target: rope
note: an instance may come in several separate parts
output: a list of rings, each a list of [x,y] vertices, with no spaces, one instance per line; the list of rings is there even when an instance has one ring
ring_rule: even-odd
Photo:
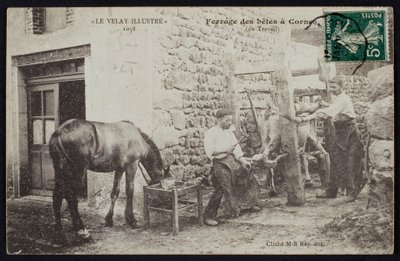
[[[142,166],[142,165],[139,161],[138,166],[144,178],[148,185],[149,183],[150,185],[151,180],[152,180],[150,176],[148,175],[147,170],[143,170],[144,166]]]

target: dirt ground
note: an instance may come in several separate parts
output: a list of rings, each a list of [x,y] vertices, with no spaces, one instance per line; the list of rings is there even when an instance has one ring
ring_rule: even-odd
[[[175,237],[172,233],[169,217],[158,214],[151,214],[151,228],[146,230],[141,227],[137,229],[132,229],[126,226],[123,218],[124,202],[123,198],[117,201],[113,227],[104,227],[104,214],[106,210],[101,211],[97,208],[89,207],[87,200],[81,201],[79,206],[82,218],[93,238],[93,242],[82,244],[75,243],[70,218],[66,204],[63,205],[63,225],[71,245],[60,247],[52,243],[53,217],[51,199],[43,200],[36,200],[32,197],[7,200],[7,246],[9,254],[191,254],[379,254],[390,253],[388,249],[370,247],[366,248],[360,246],[349,238],[323,233],[323,227],[337,217],[357,209],[365,209],[368,199],[365,188],[356,202],[346,203],[340,195],[337,199],[316,199],[314,194],[322,192],[321,188],[315,187],[306,189],[306,202],[304,206],[298,207],[286,207],[286,196],[285,192],[280,192],[277,197],[269,197],[267,191],[263,189],[261,195],[261,202],[262,210],[258,212],[245,212],[235,219],[220,219],[220,225],[216,227],[200,226],[197,222],[196,209],[180,214],[180,232]],[[204,198],[205,204],[208,200],[210,189],[207,189]],[[143,227],[143,220],[139,217],[139,225]]]

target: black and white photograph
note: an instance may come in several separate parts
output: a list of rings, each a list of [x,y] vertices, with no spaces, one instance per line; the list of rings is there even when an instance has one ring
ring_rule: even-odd
[[[6,255],[273,255],[393,255],[394,243],[394,18],[392,7],[316,7],[15,7],[7,9],[6,54]]]

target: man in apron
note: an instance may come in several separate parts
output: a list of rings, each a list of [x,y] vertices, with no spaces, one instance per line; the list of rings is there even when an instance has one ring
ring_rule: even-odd
[[[329,151],[331,159],[331,167],[329,183],[325,193],[316,196],[318,198],[337,198],[339,185],[344,181],[346,185],[347,197],[346,201],[350,202],[356,199],[362,187],[362,183],[363,179],[361,167],[362,153],[362,144],[359,136],[359,132],[355,120],[356,116],[351,99],[342,89],[342,82],[340,78],[335,77],[329,81],[331,91],[334,95],[332,104],[322,103],[325,108],[317,110],[314,114],[301,119],[297,118],[298,121],[314,119],[328,119],[326,128],[331,128],[332,137],[328,137],[332,140],[332,146]]]
[[[221,109],[216,112],[217,124],[205,132],[204,143],[205,152],[212,161],[211,177],[212,183],[215,189],[209,201],[204,213],[205,221],[205,225],[214,226],[218,225],[216,218],[218,209],[224,195],[231,217],[237,217],[240,213],[240,209],[251,209],[258,212],[261,208],[257,206],[258,201],[259,185],[255,177],[250,173],[251,161],[250,159],[243,157],[243,152],[231,128],[232,124],[232,112],[227,109]]]

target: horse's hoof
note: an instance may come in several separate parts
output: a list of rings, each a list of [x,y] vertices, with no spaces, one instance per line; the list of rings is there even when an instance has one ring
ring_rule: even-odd
[[[85,243],[89,243],[94,242],[94,241],[91,235],[88,235],[90,236],[86,238],[82,238],[78,239],[81,241],[79,242]]]
[[[68,241],[64,232],[61,226],[59,225],[55,225],[55,231],[52,237],[52,244],[57,247],[63,246],[68,244]]]
[[[304,185],[304,188],[313,188],[314,186],[314,184],[310,181],[306,181]]]
[[[233,219],[239,217],[241,213],[241,211],[236,211],[230,215],[230,219],[231,218]]]
[[[68,245],[69,243],[66,237],[64,236],[66,235],[59,236],[61,235],[58,235],[53,237],[52,242],[51,242],[53,247],[57,248]]]
[[[92,237],[90,235],[88,238],[84,238],[77,236],[75,240],[70,244],[73,245],[77,246],[89,243],[93,243],[94,241]]]
[[[139,228],[138,224],[137,226],[137,221],[135,220],[131,222],[127,222],[127,224],[130,228],[135,229]]]
[[[93,241],[93,239],[92,237],[86,229],[82,229],[76,232],[76,243],[88,243]]]
[[[274,190],[270,190],[272,191],[269,191],[268,195],[271,197],[273,197],[277,196],[278,193]]]
[[[135,223],[133,224],[128,224],[131,229],[136,229],[141,228]]]
[[[108,227],[112,227],[113,225],[113,220],[107,220],[106,218],[105,222],[105,226]]]

